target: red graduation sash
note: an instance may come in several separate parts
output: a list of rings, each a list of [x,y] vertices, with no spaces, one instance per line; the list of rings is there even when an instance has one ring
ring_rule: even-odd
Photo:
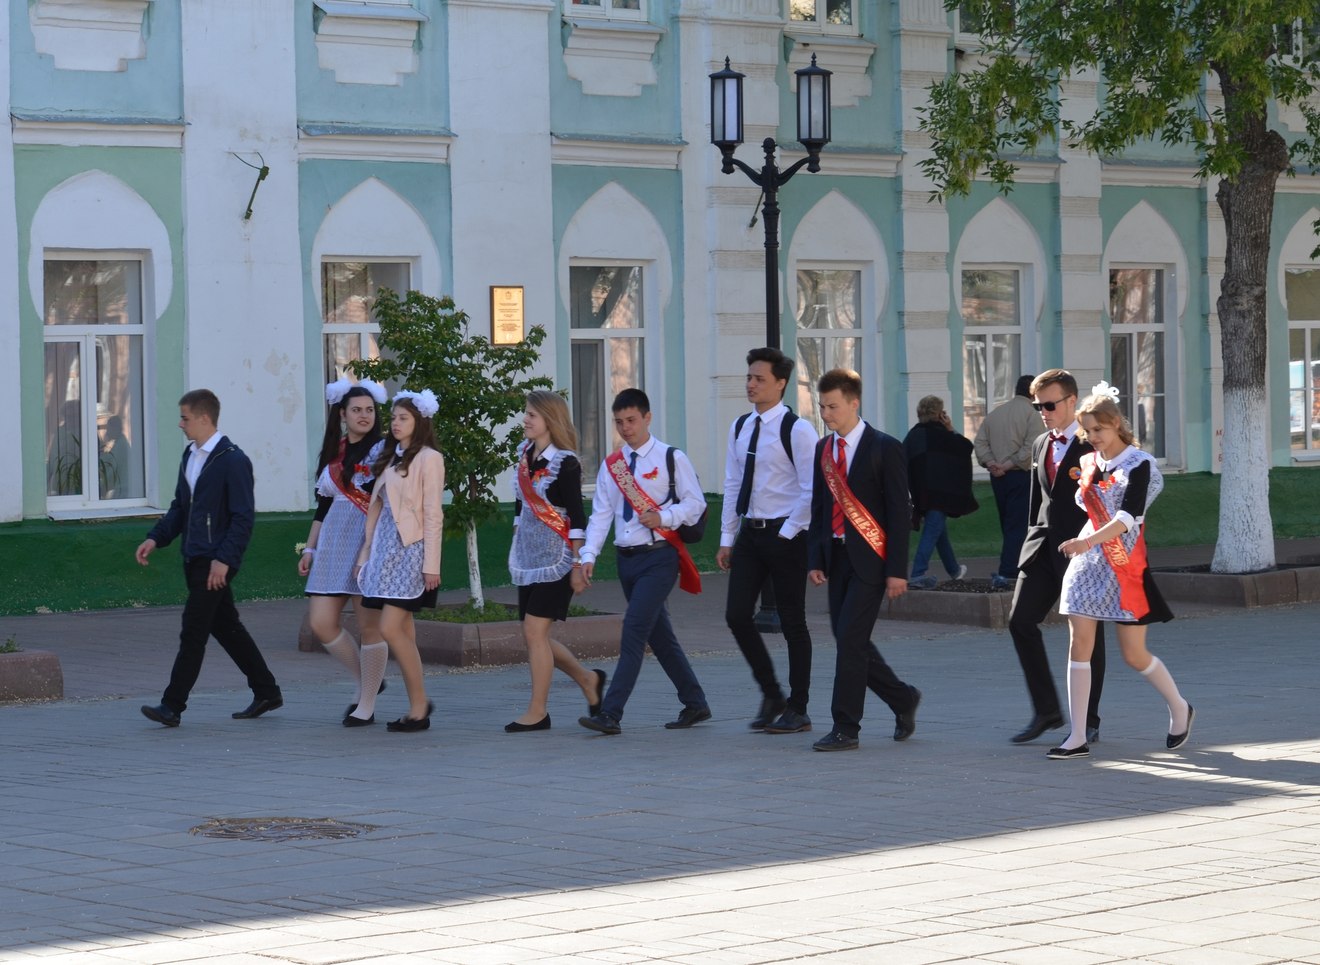
[[[627,501],[631,504],[634,511],[637,515],[650,510],[659,511],[659,506],[638,484],[623,458],[622,451],[618,450],[605,459],[605,464],[612,478]],[[694,594],[700,594],[702,589],[700,575],[685,545],[675,531],[662,528],[653,530],[664,538],[679,552],[679,585],[682,590]]]
[[[330,467],[330,477],[341,493],[365,515],[368,511],[371,496],[351,483],[346,487],[342,480],[343,464],[346,451],[347,437],[342,437],[340,443],[339,451],[335,461]]]
[[[1101,544],[1105,557],[1117,579],[1121,607],[1133,615],[1134,620],[1140,620],[1150,613],[1150,607],[1145,591],[1143,579],[1147,558],[1143,526],[1130,553],[1125,549],[1120,538],[1116,537]],[[1112,520],[1094,484],[1097,467],[1095,453],[1088,453],[1082,456],[1082,475],[1078,483],[1083,503],[1094,530],[1098,530]]]
[[[565,542],[571,546],[569,522],[534,489],[529,468],[530,449],[519,460],[517,477],[524,504],[529,507],[537,519],[559,535]]]
[[[855,496],[849,487],[845,476],[839,472],[830,454],[834,443],[828,441],[821,451],[821,468],[827,485],[836,503],[840,505],[850,522],[875,553],[883,559],[887,559],[887,539],[885,531],[865,507]]]

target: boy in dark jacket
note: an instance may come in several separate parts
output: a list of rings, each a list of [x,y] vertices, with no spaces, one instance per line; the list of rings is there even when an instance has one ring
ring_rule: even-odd
[[[146,567],[151,552],[182,536],[181,546],[188,597],[183,614],[179,650],[160,705],[140,707],[144,716],[168,727],[178,727],[189,695],[199,675],[208,638],[213,634],[245,676],[255,698],[248,707],[231,715],[236,719],[254,718],[283,705],[281,690],[250,634],[242,624],[234,603],[231,582],[237,573],[252,532],[254,520],[254,486],[252,466],[247,456],[217,429],[221,403],[212,391],[200,389],[187,392],[179,401],[181,427],[190,444],[183,453],[174,500],[134,554],[138,563]]]

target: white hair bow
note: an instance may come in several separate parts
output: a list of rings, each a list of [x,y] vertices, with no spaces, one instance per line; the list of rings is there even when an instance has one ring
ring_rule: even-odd
[[[411,399],[419,414],[426,418],[431,418],[438,412],[439,406],[437,398],[433,391],[429,389],[424,389],[419,392],[404,390],[397,392],[394,398],[395,403],[401,399]]]
[[[356,386],[365,389],[377,405],[384,404],[387,398],[387,393],[382,385],[370,379],[363,379],[357,384],[346,378],[341,378],[326,385],[325,390],[326,400],[329,405],[335,405],[341,402],[350,390]]]
[[[1115,403],[1119,403],[1119,391],[1118,387],[1111,385],[1106,380],[1102,380],[1091,388],[1091,394],[1096,396],[1103,395],[1109,396]]]

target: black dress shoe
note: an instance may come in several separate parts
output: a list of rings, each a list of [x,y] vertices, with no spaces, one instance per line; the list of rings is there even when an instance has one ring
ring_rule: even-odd
[[[922,697],[921,691],[914,687],[910,687],[913,699],[909,709],[903,713],[896,715],[896,724],[893,736],[894,741],[905,741],[915,732],[916,722],[916,712]]]
[[[833,730],[829,734],[813,743],[813,750],[826,752],[854,750],[859,748],[859,741],[857,737],[848,736],[837,730]]]
[[[1195,714],[1194,708],[1188,703],[1188,717],[1186,730],[1180,734],[1176,735],[1171,733],[1166,736],[1166,747],[1171,750],[1179,748],[1185,744],[1189,738],[1194,720]],[[146,710],[144,707],[144,714]]]
[[[531,724],[523,724],[516,721],[511,722],[505,725],[504,729],[506,733],[519,733],[546,730],[551,729],[551,719],[548,712],[543,718],[536,722]]]
[[[1086,728],[1086,736],[1088,744],[1098,743],[1100,740],[1100,730],[1099,726],[1089,727]]]
[[[163,705],[152,706],[143,704],[140,709],[142,714],[149,719],[168,727],[178,727],[181,721],[181,716],[169,708]]]
[[[781,697],[775,698],[763,697],[757,714],[749,723],[749,728],[753,730],[763,730],[783,714],[786,708],[786,701]]]
[[[791,709],[785,709],[781,716],[763,729],[766,734],[784,734],[806,732],[811,731],[812,725],[809,717]]]
[[[283,706],[282,695],[271,698],[257,698],[246,708],[231,715],[232,719],[250,719],[259,717],[267,712],[275,710]]]
[[[364,719],[353,716],[351,714],[344,717],[342,723],[344,727],[353,728],[368,726],[374,724],[375,720],[374,713],[370,718]]]
[[[352,704],[348,705],[344,715],[346,718],[354,713],[358,706],[357,702]],[[378,688],[377,695],[384,692],[386,688],[386,681],[382,679]]]
[[[1068,749],[1061,746],[1055,747],[1047,751],[1047,758],[1053,760],[1063,760],[1084,758],[1089,756],[1089,747],[1086,743],[1075,748]]]
[[[689,728],[696,724],[710,719],[712,715],[709,707],[702,707],[697,708],[684,707],[675,720],[667,722],[663,725],[665,729],[684,729]]]
[[[387,730],[393,732],[415,732],[427,730],[430,726],[430,718],[434,708],[433,703],[428,700],[426,714],[421,718],[415,718],[403,717],[387,723]]]
[[[1051,716],[1036,714],[1025,728],[1011,738],[1011,742],[1017,744],[1031,742],[1039,737],[1046,731],[1061,728],[1064,723],[1062,716],[1057,714]]]
[[[607,686],[608,677],[605,671],[598,669],[592,671],[598,679],[597,701],[593,703],[589,703],[588,708],[588,716],[595,716],[600,713]]]
[[[592,716],[579,718],[579,725],[603,735],[621,735],[621,727],[618,721],[612,717],[603,713],[598,713]]]

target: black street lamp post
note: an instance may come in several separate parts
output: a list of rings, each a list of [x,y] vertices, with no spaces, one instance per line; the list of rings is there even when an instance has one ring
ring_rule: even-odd
[[[761,188],[764,197],[763,218],[765,237],[767,346],[780,348],[780,318],[778,257],[779,243],[778,234],[780,210],[777,199],[778,189],[804,166],[812,173],[820,171],[820,151],[830,140],[830,71],[819,67],[813,53],[810,66],[796,70],[798,140],[807,149],[808,155],[781,172],[775,160],[778,144],[768,136],[762,143],[766,161],[759,171],[733,156],[743,139],[743,74],[731,69],[727,56],[724,69],[711,74],[712,143],[720,149],[723,159],[722,172],[728,175],[739,169]]]

